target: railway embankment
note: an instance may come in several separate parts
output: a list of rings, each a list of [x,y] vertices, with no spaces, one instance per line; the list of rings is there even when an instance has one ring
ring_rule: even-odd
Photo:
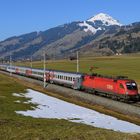
[[[125,103],[117,101],[103,97],[98,96],[90,94],[80,91],[75,90],[68,88],[56,85],[47,83],[45,89],[41,88],[43,87],[43,82],[38,80],[25,77],[18,75],[12,74],[12,77],[14,77],[17,79],[24,81],[24,84],[30,88],[32,88],[36,90],[43,91],[48,94],[67,101],[70,102],[93,109],[106,114],[112,115],[119,118],[133,122],[134,122],[140,125],[140,120],[138,119],[140,116],[140,107],[136,106],[135,106],[132,104]],[[8,75],[9,75],[9,73],[1,71],[1,73]],[[30,87],[30,84],[35,85]],[[134,117],[136,121],[132,121],[134,120]]]

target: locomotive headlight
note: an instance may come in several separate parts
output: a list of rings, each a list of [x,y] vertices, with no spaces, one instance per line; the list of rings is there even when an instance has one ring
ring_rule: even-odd
[[[132,86],[136,86],[136,83],[132,83]]]

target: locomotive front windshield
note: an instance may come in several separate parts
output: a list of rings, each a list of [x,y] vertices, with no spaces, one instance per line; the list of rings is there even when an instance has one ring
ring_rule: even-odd
[[[136,83],[132,82],[133,83],[126,83],[127,89],[130,90],[137,90],[137,86]]]

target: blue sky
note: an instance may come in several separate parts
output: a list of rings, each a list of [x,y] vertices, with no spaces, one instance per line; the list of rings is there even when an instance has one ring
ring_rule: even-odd
[[[71,21],[85,20],[97,14],[102,12],[108,14],[116,19],[117,19],[123,24],[128,24],[133,22],[140,21],[140,0],[0,0],[0,40],[2,40],[12,36],[18,35],[31,32],[34,31],[42,31],[52,27],[66,23],[73,22]]]

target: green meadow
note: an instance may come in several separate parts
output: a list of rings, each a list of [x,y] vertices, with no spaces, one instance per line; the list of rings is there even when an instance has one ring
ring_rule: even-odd
[[[0,74],[0,140],[113,140],[139,140],[140,136],[139,134],[131,134],[116,132],[109,130],[102,129],[89,126],[82,124],[75,123],[69,122],[65,120],[49,119],[37,119],[29,117],[25,117],[21,115],[17,115],[15,111],[32,109],[35,105],[31,104],[26,104],[22,103],[29,100],[25,98],[13,96],[13,93],[25,93],[27,87],[23,86],[22,82],[17,82],[14,78],[10,77]],[[16,102],[19,99],[20,103]]]

